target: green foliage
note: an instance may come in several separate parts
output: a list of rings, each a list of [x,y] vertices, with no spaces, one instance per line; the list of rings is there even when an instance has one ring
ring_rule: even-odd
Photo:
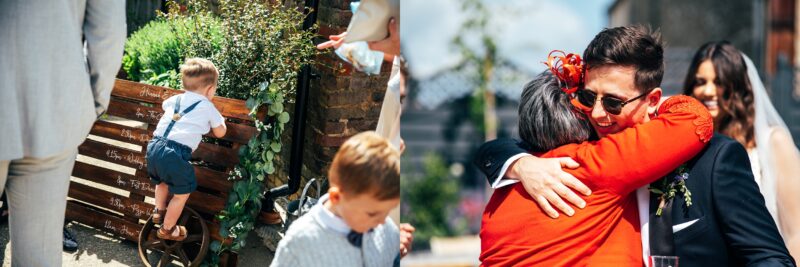
[[[276,156],[282,149],[281,139],[285,126],[291,119],[285,104],[294,98],[297,76],[302,66],[310,65],[317,50],[312,42],[316,27],[303,31],[302,26],[305,16],[291,0],[273,6],[267,1],[219,0],[217,12],[211,13],[208,1],[200,0],[168,1],[169,12],[132,35],[125,47],[124,69],[132,80],[176,88],[180,87],[179,65],[187,57],[200,57],[212,59],[220,72],[217,94],[226,97],[246,100],[250,116],[254,118],[257,134],[246,144],[239,148],[240,161],[231,174],[231,179],[235,180],[225,207],[216,217],[220,224],[220,235],[230,242],[213,241],[204,266],[218,266],[221,253],[228,251],[238,252],[244,246],[247,235],[254,227],[265,190],[264,180],[266,176],[274,173]],[[258,110],[266,105],[266,117],[256,117]]]
[[[166,21],[152,21],[131,35],[128,39],[125,45],[125,54],[123,57],[123,68],[126,72],[130,80],[139,81],[146,80],[153,75],[157,76],[170,70],[177,69],[183,50],[175,35]],[[146,69],[149,73],[144,73]]]
[[[220,69],[219,94],[223,96],[241,99],[254,98],[257,107],[262,103],[283,103],[283,100],[272,102],[277,98],[283,98],[293,93],[296,86],[296,75],[300,66],[308,62],[312,56],[316,54],[316,49],[312,44],[313,33],[302,29],[303,14],[292,7],[280,6],[271,6],[260,1],[220,1],[220,15],[223,21],[225,39],[220,52],[214,56],[214,61]],[[276,108],[276,113],[280,114],[283,108]]]
[[[195,16],[162,15],[156,20],[152,21],[131,35],[125,45],[125,54],[123,58],[123,68],[126,72],[129,80],[173,88],[180,88],[179,66],[186,57],[202,57],[209,58],[219,49],[222,42],[221,22],[209,14],[199,14]]]
[[[415,226],[414,247],[428,247],[428,243],[431,237],[438,236],[453,236],[455,232],[448,222],[448,217],[453,206],[458,200],[459,183],[457,179],[451,175],[447,166],[441,157],[436,154],[430,153],[425,156],[423,165],[424,175],[420,177],[402,177],[401,182],[401,195],[404,203],[403,216],[411,225]]]
[[[272,5],[259,1],[220,0],[219,16],[222,36],[218,51],[215,46],[200,42],[187,44],[189,54],[201,55],[210,51],[217,51],[210,57],[220,71],[218,95],[245,100],[258,132],[250,141],[239,149],[240,163],[236,166],[231,178],[236,179],[225,207],[216,217],[220,223],[220,235],[232,241],[228,244],[214,243],[207,264],[218,265],[219,255],[226,251],[238,251],[244,246],[247,235],[255,227],[257,215],[261,208],[265,188],[264,183],[265,177],[276,172],[275,155],[281,151],[282,146],[280,138],[290,118],[283,105],[293,97],[297,83],[297,76],[302,66],[312,63],[311,59],[317,52],[312,42],[314,29],[307,31],[302,29],[304,14],[292,6]],[[187,3],[187,13],[181,16],[205,16],[209,14],[203,1],[192,0]],[[266,118],[256,117],[258,110],[267,104]],[[180,16],[177,9],[166,17]]]

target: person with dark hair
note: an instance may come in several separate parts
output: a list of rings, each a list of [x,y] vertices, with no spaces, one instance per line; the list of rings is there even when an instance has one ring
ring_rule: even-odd
[[[578,143],[589,140],[592,129],[584,114],[575,111],[571,106],[567,95],[558,88],[556,76],[549,72],[544,72],[532,81],[525,85],[522,93],[518,111],[519,117],[518,128],[520,138],[529,145],[531,151],[549,151],[565,144]]]
[[[622,221],[630,223],[639,219],[633,232],[641,231],[641,243],[628,245],[628,251],[641,249],[644,265],[650,266],[651,255],[672,256],[680,259],[680,266],[795,266],[794,261],[789,254],[753,178],[745,149],[742,145],[730,138],[717,134],[708,140],[702,133],[711,131],[712,123],[696,122],[698,136],[709,144],[700,153],[681,162],[680,166],[647,187],[646,184],[621,199],[628,200],[615,203],[621,210],[639,215]],[[592,40],[584,53],[585,70],[571,102],[585,114],[601,141],[620,136],[628,129],[648,126],[664,118],[663,108],[658,108],[662,92],[659,87],[663,74],[663,47],[659,34],[639,25],[604,29]],[[613,183],[597,184],[596,177],[586,180],[576,179],[575,173],[586,164],[594,165],[596,161],[581,162],[582,157],[556,158],[538,157],[528,153],[526,147],[513,140],[504,139],[486,143],[480,149],[475,161],[495,188],[520,182],[530,205],[524,212],[548,215],[556,219],[558,215],[551,203],[569,216],[547,223],[528,224],[531,232],[542,233],[547,229],[592,214],[596,206],[608,203],[594,199],[597,194],[606,194]],[[631,155],[623,160],[626,164],[602,169],[604,173],[627,169],[648,170],[665,165],[657,159],[664,151]],[[681,147],[675,140],[677,124],[665,128],[655,141],[667,148]],[[642,179],[645,173],[634,173],[617,177],[616,184]],[[642,145],[640,139],[626,139],[617,146],[626,149]],[[577,213],[561,199],[565,198],[574,205],[585,209]],[[600,256],[610,253],[601,246],[591,256]],[[645,168],[633,160],[644,158],[652,165]],[[574,239],[583,235],[581,228],[577,228],[570,234]],[[587,194],[585,203],[573,190]],[[560,242],[543,242],[544,246],[560,246]],[[613,231],[624,231],[621,225],[612,226]],[[540,210],[529,208],[538,203]]]
[[[572,106],[568,95],[559,88],[559,84],[570,84],[556,79],[556,75],[545,71],[526,86],[521,97],[519,128],[520,137],[530,146],[530,151],[543,157],[565,156],[574,158],[580,164],[571,173],[591,186],[600,189],[586,200],[591,204],[585,211],[555,223],[544,213],[530,212],[536,208],[520,182],[496,190],[484,212],[481,230],[482,252],[480,258],[484,266],[528,265],[537,264],[552,266],[637,266],[641,265],[640,237],[637,230],[636,199],[630,193],[638,187],[652,182],[692,157],[702,149],[711,135],[711,118],[698,101],[683,96],[667,100],[660,109],[662,114],[651,123],[629,128],[618,134],[587,143],[592,133],[591,126],[585,115]],[[704,135],[698,136],[697,121],[704,121],[707,125]],[[675,145],[661,143],[668,128]],[[641,154],[654,154],[649,158],[629,159]]]
[[[715,121],[715,130],[736,140],[744,146],[747,150],[755,180],[759,186],[767,207],[778,226],[792,256],[800,256],[800,201],[795,192],[800,191],[800,180],[797,175],[800,171],[800,154],[785,123],[773,106],[756,70],[750,59],[727,41],[706,43],[696,52],[686,76],[683,93],[694,97],[703,102],[710,112]]]

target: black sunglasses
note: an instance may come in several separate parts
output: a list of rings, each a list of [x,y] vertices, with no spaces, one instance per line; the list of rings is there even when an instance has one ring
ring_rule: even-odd
[[[606,95],[601,98],[601,103],[606,112],[615,115],[619,115],[621,112],[623,107],[628,104],[647,95],[651,91],[648,91],[634,98],[624,101],[616,97]],[[576,93],[578,101],[586,107],[593,108],[597,97],[597,93],[581,88]]]

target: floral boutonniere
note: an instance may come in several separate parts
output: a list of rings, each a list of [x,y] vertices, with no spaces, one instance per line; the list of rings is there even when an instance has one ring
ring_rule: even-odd
[[[652,184],[649,188],[651,192],[659,195],[659,205],[655,215],[661,216],[663,207],[665,206],[667,202],[672,200],[678,192],[682,193],[687,207],[692,205],[690,190],[686,186],[685,181],[689,178],[688,167],[684,164],[680,166],[673,172],[660,180],[660,185],[657,187],[652,186],[657,183]]]

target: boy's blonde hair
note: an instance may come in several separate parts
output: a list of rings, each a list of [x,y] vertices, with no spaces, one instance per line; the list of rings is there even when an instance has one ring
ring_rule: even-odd
[[[379,200],[385,200],[399,198],[400,190],[400,153],[392,147],[388,140],[371,131],[355,134],[344,143],[336,154],[329,172],[329,176],[332,183],[337,185],[343,193],[356,195],[366,193],[370,193]]]
[[[194,91],[205,88],[210,85],[216,85],[219,75],[219,73],[214,64],[209,60],[201,58],[187,58],[184,63],[180,67],[182,78],[182,85],[185,90]]]

